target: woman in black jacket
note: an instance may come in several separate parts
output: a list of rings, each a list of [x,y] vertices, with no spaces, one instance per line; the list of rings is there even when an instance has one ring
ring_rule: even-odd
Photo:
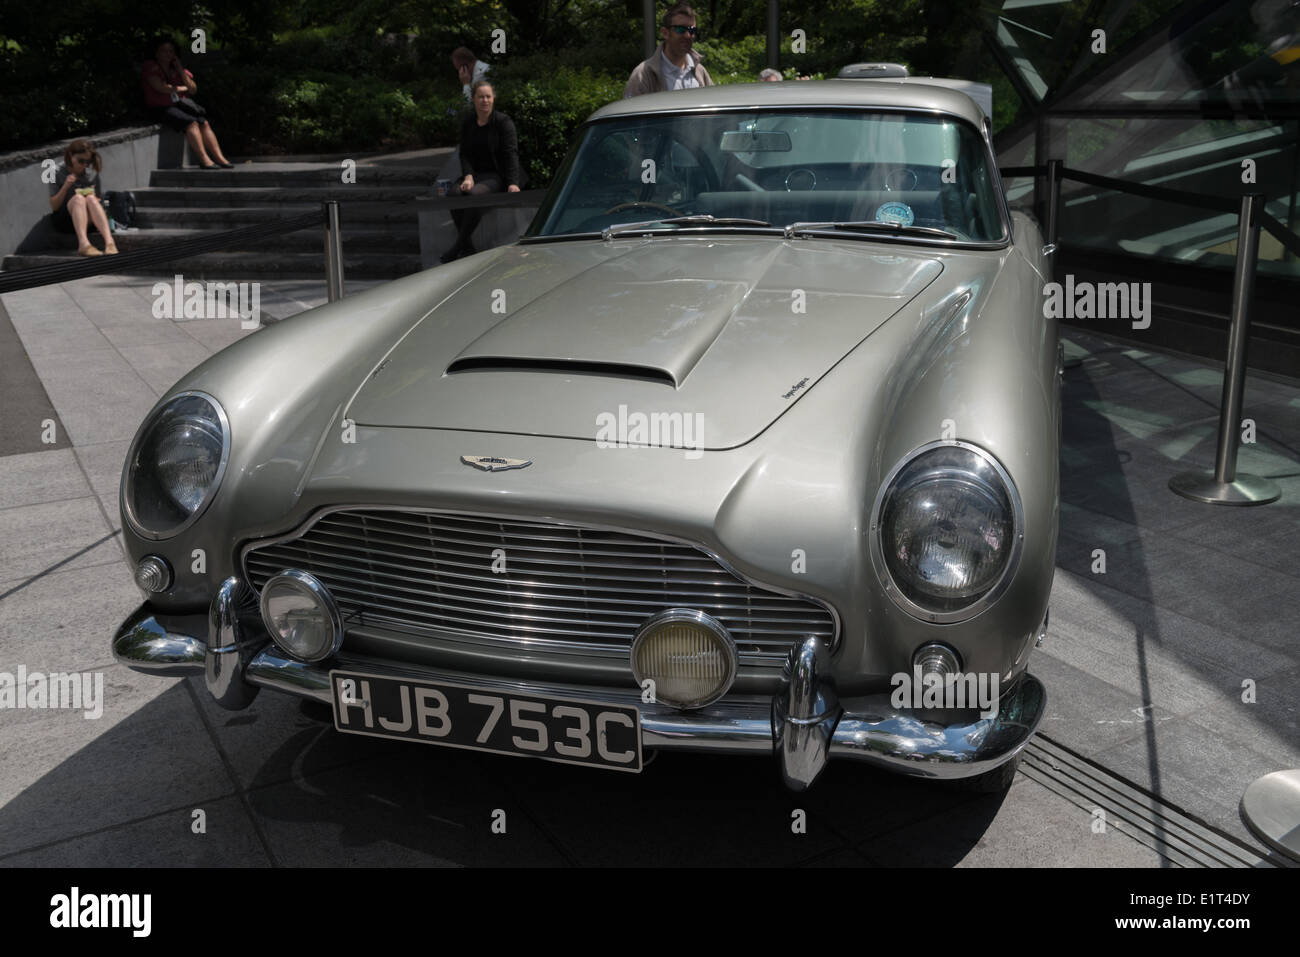
[[[480,78],[472,87],[473,112],[462,121],[459,153],[463,177],[457,187],[462,194],[481,194],[500,191],[519,192],[522,177],[518,153],[516,128],[512,120],[503,113],[494,110],[494,90],[490,81]],[[440,258],[444,263],[476,252],[469,238],[481,219],[482,211],[476,208],[451,210],[458,232],[457,243]]]

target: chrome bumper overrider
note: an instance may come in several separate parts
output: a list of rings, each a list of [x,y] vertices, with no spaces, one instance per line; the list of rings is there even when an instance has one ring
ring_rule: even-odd
[[[853,712],[847,712],[840,701],[829,673],[829,652],[820,638],[808,638],[793,644],[783,672],[783,690],[773,698],[730,696],[702,710],[687,712],[641,702],[637,689],[602,689],[467,674],[406,665],[341,653],[324,665],[303,663],[283,656],[260,629],[242,624],[235,611],[247,605],[252,593],[233,577],[223,584],[207,617],[207,635],[201,635],[202,616],[164,616],[143,605],[121,625],[112,643],[115,660],[135,670],[158,675],[202,675],[219,704],[234,711],[246,707],[263,686],[331,705],[329,670],[350,670],[473,686],[492,691],[561,698],[596,699],[640,708],[643,747],[741,754],[776,754],[784,782],[795,791],[810,786],[830,758],[856,759],[907,775],[941,779],[963,778],[987,772],[1016,757],[1034,733],[1045,709],[1045,688],[1027,672],[1002,699],[998,716],[946,725],[920,719],[891,705],[888,694],[852,698]]]

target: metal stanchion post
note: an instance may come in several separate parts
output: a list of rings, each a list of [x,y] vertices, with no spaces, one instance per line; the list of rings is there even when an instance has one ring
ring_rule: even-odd
[[[341,238],[339,219],[339,205],[337,201],[325,201],[323,205],[325,217],[324,228],[324,237],[327,280],[327,294],[329,303],[343,298],[343,272]]]
[[[1253,193],[1243,196],[1240,214],[1237,255],[1233,284],[1232,314],[1222,396],[1215,470],[1211,476],[1201,472],[1181,472],[1169,481],[1170,488],[1181,496],[1205,503],[1243,506],[1268,504],[1281,496],[1279,487],[1268,479],[1236,472],[1240,423],[1245,381],[1245,363],[1249,331],[1249,309],[1252,296],[1259,243],[1260,216],[1264,203],[1262,194]]]
[[[1046,243],[1053,247],[1057,247],[1059,231],[1059,215],[1063,160],[1053,159],[1047,162],[1047,185],[1048,193],[1047,200]]]
[[[1273,849],[1300,862],[1300,768],[1270,773],[1255,780],[1246,790],[1240,803],[1240,814],[1251,831]]]
[[[779,0],[768,0],[767,7],[767,27],[766,50],[767,60],[766,67],[779,70],[780,39],[779,18]]]
[[[643,14],[643,59],[647,59],[654,54],[657,46],[657,32],[655,22],[655,0],[643,0],[642,6]]]

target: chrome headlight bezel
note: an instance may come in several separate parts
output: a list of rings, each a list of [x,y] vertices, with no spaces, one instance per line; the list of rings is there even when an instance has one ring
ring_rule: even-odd
[[[1013,580],[1021,559],[1024,541],[1024,510],[1018,491],[1008,472],[992,454],[976,445],[961,440],[938,440],[919,447],[905,455],[893,466],[879,487],[872,507],[869,540],[872,562],[877,576],[885,591],[896,605],[916,619],[930,623],[945,624],[970,620],[986,610],[1001,597]],[[959,448],[979,458],[988,468],[985,474],[995,476],[1001,484],[1009,505],[1012,524],[1009,551],[1002,571],[987,589],[968,604],[954,610],[928,607],[909,596],[898,584],[884,554],[882,520],[885,506],[897,490],[895,484],[901,473],[919,459],[938,449]],[[986,482],[983,478],[967,472],[975,482]]]
[[[218,400],[206,392],[192,390],[173,394],[151,413],[132,441],[125,463],[121,491],[121,510],[127,524],[134,533],[143,538],[155,541],[172,538],[188,529],[206,511],[220,488],[229,460],[231,449],[231,428],[226,412]],[[146,468],[156,472],[157,462],[142,463],[137,461],[141,451],[170,417],[192,414],[179,412],[177,408],[183,401],[195,398],[204,400],[213,412],[210,422],[220,427],[221,450],[216,469],[201,499],[185,519],[176,524],[165,526],[147,524],[136,507],[137,485],[141,471]]]

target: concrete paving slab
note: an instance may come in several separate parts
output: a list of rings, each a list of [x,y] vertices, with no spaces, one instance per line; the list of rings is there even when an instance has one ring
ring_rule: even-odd
[[[0,409],[5,410],[0,417],[0,457],[69,447],[70,440],[47,393],[29,359],[4,307],[0,304]]]
[[[68,499],[83,498],[90,492],[90,488],[76,463],[72,449],[66,448],[0,457],[0,510],[26,505],[55,502]]]
[[[1210,728],[1186,716],[1152,728],[1149,734],[1091,755],[1106,767],[1174,803],[1199,818],[1253,846],[1260,845],[1240,820],[1238,806],[1245,789],[1258,777],[1279,769],[1276,758],[1254,750],[1255,737],[1236,722],[1216,723]]]
[[[0,541],[6,542],[4,552],[0,556],[0,593],[14,583],[45,573],[52,568],[71,569],[121,561],[121,553],[111,538],[111,532],[94,496],[21,506],[0,510]]]
[[[248,798],[268,838],[276,860],[284,866],[559,866],[568,862],[538,826],[524,804],[481,772],[478,754],[410,744],[403,751],[360,764],[334,768],[250,792]],[[323,737],[285,751],[296,760],[313,761],[311,750],[317,746],[334,747]],[[505,833],[493,833],[494,811],[504,811]]]
[[[124,463],[131,442],[124,440],[77,447],[74,453],[80,468],[89,480],[91,488],[113,529],[121,529],[119,502],[119,491]]]
[[[1300,768],[1300,697],[1295,693],[1300,684],[1300,667],[1286,670],[1263,671],[1257,676],[1244,675],[1235,692],[1213,700],[1188,714],[1188,719],[1212,732],[1230,729],[1246,738],[1252,748],[1271,757],[1278,765],[1277,769]],[[1248,666],[1241,671],[1253,670]]]
[[[1294,657],[1300,653],[1300,643],[1296,639],[1295,623],[1300,621],[1300,590],[1294,576],[1241,558],[1229,562],[1224,555],[1184,538],[1168,538],[1144,548],[1133,573],[1108,576],[1107,584],[1165,608],[1176,608],[1181,615]]]
[[[1174,461],[1146,446],[1119,447],[1096,444],[1082,447],[1070,443],[1072,455],[1086,457],[1086,461],[1061,473],[1061,496],[1063,501],[1157,532],[1166,532],[1202,519],[1206,506],[1179,496],[1168,489],[1168,480],[1180,472],[1200,467],[1198,462],[1186,460]]]
[[[1039,784],[1020,775],[1004,797],[981,797],[961,812],[943,815],[872,838],[856,848],[873,862],[889,866],[948,866],[971,867],[1044,866],[1073,867],[1161,867],[1165,861],[1159,854],[1113,827],[1102,833],[1093,833],[1091,814],[1064,801]],[[967,848],[960,858],[953,860],[952,848]]]
[[[160,343],[190,343],[194,339],[178,324],[164,318],[158,320],[150,316],[133,321],[101,327],[100,331],[112,346],[120,351],[127,348],[145,346]]]
[[[58,671],[106,669],[113,666],[110,641],[118,625],[141,603],[141,595],[120,552],[117,562],[54,572],[0,588],[0,670],[13,671],[19,663],[31,670]]]
[[[6,774],[0,777],[0,856],[72,838],[187,805],[195,807],[233,793],[232,782],[202,729],[189,694],[174,680],[161,680],[120,669],[105,672],[105,710],[100,720],[85,720],[80,713],[65,711],[32,712],[39,720],[14,722],[9,717],[19,712],[0,711],[0,752],[6,755]]]
[[[1040,725],[1040,732],[1062,742],[1081,753],[1090,754],[1122,743],[1145,734],[1148,725],[1165,723],[1177,716],[1161,704],[1150,704],[1139,694],[1119,688],[1055,657],[1051,652],[1056,636],[1050,633],[1044,648],[1036,649],[1031,660],[1031,670],[1043,683],[1047,692],[1047,708]]]
[[[239,319],[213,319],[211,320],[197,320],[185,323],[183,327],[187,334],[214,353],[256,331],[241,329]]]
[[[75,307],[55,314],[38,313],[23,315],[14,315],[11,311],[10,318],[27,354],[33,361],[38,357],[54,355],[81,354],[98,350],[111,351],[111,344],[88,318]]]
[[[114,328],[141,325],[151,321],[160,324],[168,320],[155,318],[152,313],[153,295],[143,301],[139,295],[124,286],[120,281],[95,283],[90,279],[101,279],[106,277],[91,277],[87,279],[65,283],[66,290],[83,315],[98,328],[105,331]]]
[[[78,446],[131,438],[139,424],[157,400],[156,393],[117,351],[110,349],[89,352],[32,356],[33,363],[74,444]]]
[[[90,862],[112,867],[241,867],[269,865],[270,861],[239,797],[228,796],[211,800],[202,800],[141,819],[112,825],[89,834],[49,843],[34,849],[0,857],[0,868],[55,867],[82,869]],[[200,821],[206,830],[200,834],[193,831]],[[204,811],[201,819],[194,816],[194,810]]]
[[[494,760],[517,801],[525,802],[542,827],[562,846],[567,856],[580,866],[778,866],[795,864],[846,846],[831,820],[809,811],[808,796],[785,791],[770,760],[662,753],[639,776],[507,758]],[[807,812],[807,833],[792,832],[792,813],[799,808]],[[834,788],[843,803],[848,791]]]
[[[1053,588],[1048,642],[1044,646],[1050,655],[1129,694],[1141,696],[1143,702],[1180,715],[1237,691],[1246,662],[1252,672],[1263,673],[1295,667],[1295,657],[1232,635],[1114,589],[1104,591],[1065,571],[1058,570]]]
[[[192,683],[210,733],[223,752],[241,786],[248,788],[265,788],[298,778],[309,777],[335,767],[373,760],[391,755],[409,754],[409,746],[402,743],[337,732],[320,718],[330,713],[328,708],[317,707],[315,717],[308,717],[298,698],[266,692],[260,694],[249,708],[238,712],[224,710],[213,702],[201,679],[193,678]],[[304,763],[303,755],[310,755],[310,765]]]
[[[33,314],[59,315],[76,309],[76,303],[62,286],[57,284],[33,287],[16,292],[0,294],[0,300],[12,317],[16,315],[23,317]]]
[[[959,813],[978,796],[933,781],[904,777],[865,765],[842,761],[830,762],[815,787],[792,798],[809,813],[810,820],[824,821],[839,836],[852,843],[941,814]],[[772,767],[768,790],[776,783],[776,769]]]
[[[860,868],[874,866],[872,862],[862,854],[851,848],[846,848],[833,851],[827,854],[809,859],[797,866],[808,868]]]
[[[145,380],[161,398],[176,381],[212,354],[211,349],[191,337],[186,341],[174,341],[126,347],[119,350],[141,378]]]

